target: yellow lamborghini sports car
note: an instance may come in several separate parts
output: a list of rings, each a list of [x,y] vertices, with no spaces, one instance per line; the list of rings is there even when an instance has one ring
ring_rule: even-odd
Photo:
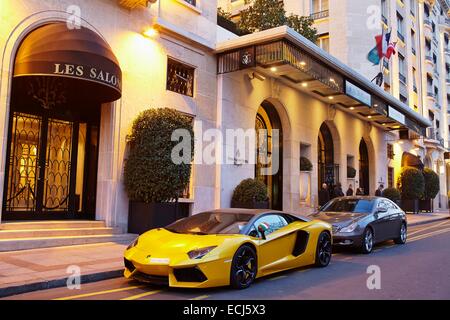
[[[233,288],[241,289],[249,287],[255,279],[284,270],[310,265],[325,267],[330,263],[332,243],[331,225],[319,220],[312,220],[282,212],[269,210],[229,209],[222,209],[213,211],[200,213],[180,220],[164,228],[152,229],[139,237],[126,249],[124,258],[125,268],[124,277],[147,283],[166,284],[172,287],[201,288],[232,285]]]

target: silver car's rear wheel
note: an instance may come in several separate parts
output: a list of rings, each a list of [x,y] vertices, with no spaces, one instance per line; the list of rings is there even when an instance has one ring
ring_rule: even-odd
[[[407,228],[406,223],[402,223],[399,233],[399,237],[394,239],[394,242],[397,244],[405,244],[407,240]]]

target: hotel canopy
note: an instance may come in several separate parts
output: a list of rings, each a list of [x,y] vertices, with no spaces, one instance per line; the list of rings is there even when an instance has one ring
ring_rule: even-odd
[[[432,126],[431,122],[423,117],[406,105],[308,40],[289,27],[283,26],[247,35],[219,43],[215,49],[218,56],[218,75],[253,68],[257,74],[262,75],[261,80],[265,77],[274,77],[294,88],[307,93],[328,104],[332,104],[341,109],[353,115],[385,130],[409,130],[414,133],[409,136],[426,135],[426,128]]]

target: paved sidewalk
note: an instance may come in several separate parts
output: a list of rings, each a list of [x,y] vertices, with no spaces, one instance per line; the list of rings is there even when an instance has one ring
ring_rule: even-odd
[[[68,278],[71,274],[68,270],[68,266],[77,266],[81,269],[81,283],[97,281],[120,276],[123,271],[123,254],[127,245],[110,242],[104,243],[50,248],[5,252],[0,252],[0,297],[27,292],[63,286],[65,286]]]
[[[437,212],[431,213],[407,214],[407,221],[409,226],[419,225],[424,224],[431,223],[437,221],[443,220],[450,219],[450,215],[448,210],[446,211]]]

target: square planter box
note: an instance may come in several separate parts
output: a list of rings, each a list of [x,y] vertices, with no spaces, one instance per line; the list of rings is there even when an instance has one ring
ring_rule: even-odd
[[[402,199],[401,202],[401,207],[405,212],[414,213],[419,213],[419,200],[417,199],[412,200],[408,199]]]
[[[190,204],[188,203],[173,202],[161,203],[149,203],[129,201],[128,233],[141,234],[151,229],[164,227],[178,220],[189,216],[190,208]]]
[[[419,210],[422,212],[433,212],[433,200],[429,199],[425,200],[419,200]]]

